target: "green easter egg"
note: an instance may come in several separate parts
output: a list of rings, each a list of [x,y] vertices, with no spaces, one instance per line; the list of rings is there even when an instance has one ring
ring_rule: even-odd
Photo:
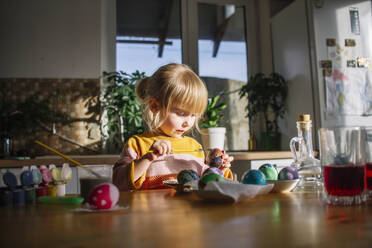
[[[221,176],[217,174],[205,174],[199,181],[198,185],[200,190],[204,189],[208,182],[213,181],[220,182],[224,182],[224,178]]]
[[[266,166],[262,166],[258,169],[265,175],[267,181],[268,180],[277,180],[278,178],[278,174],[277,170],[273,167]]]

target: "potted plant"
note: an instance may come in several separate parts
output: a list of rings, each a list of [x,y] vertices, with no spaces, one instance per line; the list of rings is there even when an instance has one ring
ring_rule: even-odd
[[[225,137],[226,129],[225,127],[220,127],[223,116],[221,112],[223,110],[228,106],[224,103],[218,103],[221,97],[225,92],[216,95],[208,98],[208,103],[207,108],[204,115],[199,124],[199,126],[201,129],[201,135],[202,141],[204,148],[209,149],[214,148],[218,148],[222,150],[224,149],[224,141]]]
[[[103,76],[105,84],[101,101],[101,105],[106,117],[106,122],[103,126],[106,130],[101,132],[106,139],[106,152],[112,152],[116,153],[121,151],[126,140],[132,136],[144,132],[144,128],[143,124],[140,104],[137,99],[135,91],[136,83],[141,79],[145,77],[145,73],[137,71],[133,73],[129,74],[120,70],[119,72],[103,72]]]
[[[251,76],[246,84],[240,88],[239,92],[240,98],[247,97],[248,103],[246,107],[247,115],[250,125],[250,130],[253,130],[254,123],[262,116],[264,123],[263,131],[261,134],[261,145],[264,150],[271,150],[278,149],[280,142],[280,136],[278,124],[278,119],[284,116],[286,109],[285,105],[288,88],[286,81],[279,73],[271,73],[268,77],[262,73],[257,73]],[[251,132],[251,137],[255,134]]]

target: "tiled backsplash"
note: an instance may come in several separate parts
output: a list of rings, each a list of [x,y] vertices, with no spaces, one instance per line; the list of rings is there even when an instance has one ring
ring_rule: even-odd
[[[29,150],[32,154],[41,155],[52,154],[52,153],[33,143],[33,139],[38,139],[48,145],[63,153],[70,154],[95,154],[101,150],[101,142],[99,120],[100,110],[99,105],[97,105],[100,92],[100,79],[29,79],[25,78],[9,79],[4,78],[0,80],[0,87],[8,86],[11,90],[10,91],[11,96],[14,101],[23,101],[29,96],[36,93],[40,93],[38,97],[42,100],[44,98],[50,97],[50,95],[57,93],[57,97],[51,98],[52,107],[67,114],[74,121],[68,125],[56,124],[56,133],[67,139],[61,138],[46,131],[37,133],[34,137],[25,137],[21,139],[13,140],[13,146],[15,150],[24,149]],[[72,143],[74,142],[91,149],[87,149]]]

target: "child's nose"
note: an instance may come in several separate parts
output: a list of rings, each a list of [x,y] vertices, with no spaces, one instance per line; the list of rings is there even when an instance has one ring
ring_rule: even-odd
[[[183,123],[183,127],[187,127],[190,126],[191,120],[191,119],[192,118],[188,117],[186,118],[185,118]]]

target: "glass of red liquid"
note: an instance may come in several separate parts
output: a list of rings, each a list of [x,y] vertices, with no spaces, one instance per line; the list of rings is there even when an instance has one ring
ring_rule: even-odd
[[[349,205],[360,204],[366,201],[367,197],[366,184],[366,151],[365,147],[366,133],[365,128],[355,127],[335,127],[331,128],[321,128],[319,131],[320,153],[320,157],[322,168],[322,173],[324,186],[323,193],[323,198],[327,204],[342,205]]]
[[[367,192],[370,198],[372,195],[372,127],[367,127],[365,128],[366,136],[366,182]]]

